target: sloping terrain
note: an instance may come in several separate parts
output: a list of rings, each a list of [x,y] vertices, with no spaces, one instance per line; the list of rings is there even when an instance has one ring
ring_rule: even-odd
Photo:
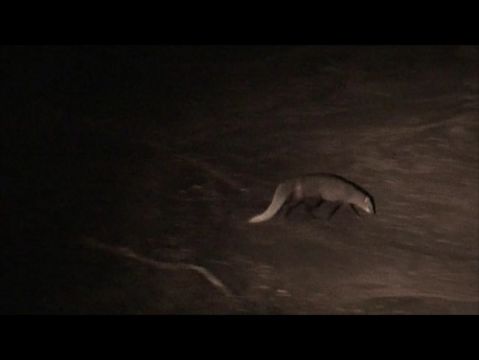
[[[36,196],[31,212],[50,210],[38,223],[50,222],[52,215],[67,229],[53,231],[59,240],[24,244],[30,253],[26,261],[15,260],[9,269],[22,269],[22,279],[7,277],[18,300],[35,288],[35,298],[14,304],[15,300],[4,301],[4,311],[64,313],[207,313],[266,314],[479,314],[479,81],[477,48],[342,48],[296,47],[222,50],[210,57],[197,50],[195,57],[181,52],[169,62],[155,52],[133,62],[137,76],[127,81],[102,105],[96,104],[84,115],[75,135],[64,141],[69,147],[59,180],[50,183],[51,173],[45,177],[55,195]],[[277,184],[286,178],[310,172],[334,172],[362,185],[374,196],[377,215],[358,217],[345,207],[327,221],[328,204],[318,210],[321,219],[313,220],[299,207],[287,219],[279,215],[264,224],[247,224],[248,218],[266,209]],[[21,245],[10,245],[9,252],[22,254]],[[124,99],[123,112],[114,107]],[[31,225],[32,233],[45,226]]]

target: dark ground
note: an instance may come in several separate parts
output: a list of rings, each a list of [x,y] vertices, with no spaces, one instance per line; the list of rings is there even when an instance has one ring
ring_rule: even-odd
[[[112,47],[4,47],[0,48],[2,112],[0,194],[1,239],[0,313],[109,314],[220,313],[241,314],[479,314],[479,116],[479,49],[475,47]],[[317,171],[339,173],[366,188],[375,198],[378,215],[357,217],[345,208],[327,222],[327,208],[317,211],[324,219],[312,220],[299,208],[288,219],[278,216],[267,222],[250,226],[246,220],[265,209],[277,184],[285,178]],[[216,276],[224,286],[214,284],[198,271],[178,267],[178,263],[196,265]]]

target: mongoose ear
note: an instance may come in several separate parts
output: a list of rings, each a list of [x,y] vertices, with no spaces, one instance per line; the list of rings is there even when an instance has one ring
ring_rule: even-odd
[[[370,209],[371,213],[375,213],[375,208],[371,199],[369,196],[365,196],[364,201],[367,205],[368,208]]]

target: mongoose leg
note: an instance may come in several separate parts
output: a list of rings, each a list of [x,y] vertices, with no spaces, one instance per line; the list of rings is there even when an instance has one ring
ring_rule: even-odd
[[[302,202],[298,201],[292,201],[287,205],[285,215],[283,216],[287,217],[289,216],[293,209],[297,207]]]
[[[350,204],[350,206],[355,213],[357,217],[360,217],[360,214],[356,208],[353,204]]]
[[[325,200],[321,199],[317,201],[315,205],[315,208],[319,208],[323,203],[324,201]]]
[[[314,207],[315,209],[314,205],[313,205],[309,203],[305,203],[305,208],[308,214],[313,218],[317,218],[314,213]]]
[[[312,218],[316,219],[320,218],[314,214],[314,211],[315,209],[320,207],[323,202],[323,200],[317,200],[319,201],[311,202],[306,202],[305,205],[307,211],[310,215]]]
[[[340,204],[336,206],[330,214],[327,219],[328,220],[330,220],[333,216],[339,209],[342,205],[343,204]]]

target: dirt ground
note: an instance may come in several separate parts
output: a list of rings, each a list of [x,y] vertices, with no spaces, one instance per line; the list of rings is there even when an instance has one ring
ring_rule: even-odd
[[[10,98],[2,140],[6,166],[1,178],[1,214],[4,229],[1,313],[122,314],[479,314],[479,48],[469,47],[296,47],[234,47],[85,49],[3,49],[1,59],[10,76],[4,95]],[[246,221],[266,208],[278,183],[288,178],[311,172],[329,172],[343,176],[366,188],[374,197],[377,215],[359,217],[344,207],[328,222],[328,204],[318,210],[319,219],[313,219],[300,207],[287,218],[280,214],[264,224],[250,224]],[[12,51],[17,59],[35,59],[26,74],[11,59]],[[54,71],[39,77],[49,65]]]

